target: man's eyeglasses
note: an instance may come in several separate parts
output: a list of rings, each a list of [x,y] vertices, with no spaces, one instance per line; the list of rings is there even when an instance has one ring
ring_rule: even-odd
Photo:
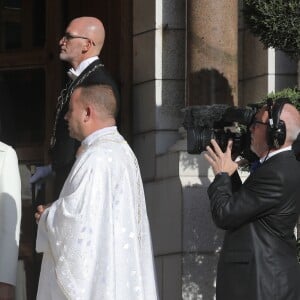
[[[67,34],[66,32],[62,38],[63,42],[68,41],[70,41],[72,39],[76,39],[76,38],[89,40],[95,47],[95,42],[89,38],[83,36],[73,35],[67,32]]]
[[[270,124],[268,122],[264,122],[254,119],[252,123],[251,124],[252,127],[256,127],[258,125],[256,124],[267,125]]]

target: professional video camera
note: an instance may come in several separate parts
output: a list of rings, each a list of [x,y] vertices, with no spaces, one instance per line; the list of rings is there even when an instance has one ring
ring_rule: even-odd
[[[215,139],[223,151],[225,151],[229,139],[233,139],[233,144],[232,153],[237,156],[241,156],[249,161],[255,161],[255,154],[250,149],[250,145],[251,141],[249,128],[257,111],[258,107],[257,105],[249,105],[245,108],[241,108],[222,104],[191,106],[186,108],[183,125],[187,132],[187,151],[191,154],[200,154],[201,152],[206,150],[206,148],[210,143],[211,139]]]

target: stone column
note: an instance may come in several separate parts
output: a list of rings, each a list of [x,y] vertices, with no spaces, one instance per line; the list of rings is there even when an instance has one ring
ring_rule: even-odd
[[[238,0],[225,1],[197,0],[187,0],[187,40],[186,97],[186,105],[217,104],[221,104],[237,105],[238,85]]]
[[[221,104],[237,105],[238,83],[238,1],[186,0],[187,10],[186,21],[186,42],[186,106],[199,105]],[[223,237],[223,231],[217,228],[213,223],[210,211],[210,205],[207,194],[207,188],[214,177],[211,169],[202,155],[191,155],[186,152],[186,140],[183,136],[182,144],[178,142],[171,150],[177,153],[179,176],[181,187],[182,209],[181,207],[182,239],[181,268],[181,298],[185,300],[190,299],[204,299],[211,300],[215,298],[215,280],[218,257],[218,253],[222,245]]]

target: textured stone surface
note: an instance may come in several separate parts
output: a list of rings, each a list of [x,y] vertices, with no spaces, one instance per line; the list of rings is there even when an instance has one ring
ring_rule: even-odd
[[[230,104],[237,103],[238,89],[238,4],[238,0],[226,1],[217,1],[205,0],[203,1],[191,0],[187,2],[187,89],[187,100],[190,105],[202,104],[225,103]],[[226,18],[223,13],[226,12]]]
[[[185,252],[213,253],[221,248],[223,237],[223,231],[216,228],[212,220],[209,201],[207,194],[207,186],[196,185],[194,186],[188,186],[183,188],[183,248]]]
[[[133,0],[133,33],[135,34],[139,34],[147,31],[152,30],[155,28],[155,24],[156,14],[155,7],[156,1],[142,0]]]
[[[134,36],[133,41],[133,80],[135,84],[155,79],[155,30],[153,30],[140,35]]]
[[[148,215],[150,220],[154,251],[157,256],[166,255],[174,253],[180,253],[182,250],[182,202],[181,185],[178,178],[169,178],[171,179],[162,180],[145,184],[144,186],[147,204]]]
[[[181,111],[184,106],[184,80],[154,80],[136,85],[134,89],[133,102],[133,129],[135,134],[157,130],[173,130],[177,131],[182,124],[183,113]]]
[[[215,300],[215,288],[216,268],[218,256],[213,254],[203,254],[195,252],[196,253],[188,253],[184,254],[183,259],[183,263],[182,270],[183,268],[182,281],[182,300]]]

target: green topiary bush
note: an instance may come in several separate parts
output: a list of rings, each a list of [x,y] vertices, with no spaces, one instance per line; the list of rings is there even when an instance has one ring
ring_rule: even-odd
[[[300,59],[300,0],[244,0],[244,7],[243,11],[245,22],[249,29],[254,35],[259,37],[260,40],[264,45],[267,48],[271,47],[277,50],[281,50],[291,57],[296,59]]]
[[[299,90],[296,88],[286,88],[282,90],[277,92],[273,92],[269,94],[264,98],[262,99],[261,104],[265,104],[269,98],[275,101],[280,98],[286,98],[292,102],[300,112],[300,90]]]

